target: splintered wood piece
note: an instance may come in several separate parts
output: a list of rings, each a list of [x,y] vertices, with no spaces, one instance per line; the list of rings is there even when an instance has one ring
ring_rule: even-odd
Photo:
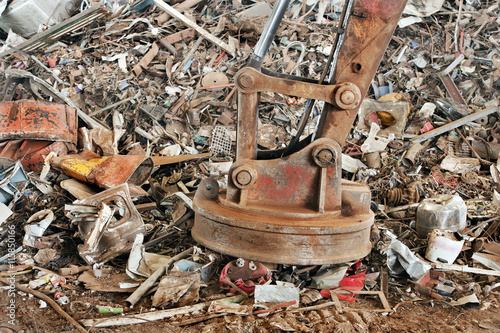
[[[335,304],[335,307],[339,313],[343,313],[342,304],[341,306],[340,300],[339,300],[335,291],[336,290],[330,290],[330,295],[332,300]]]

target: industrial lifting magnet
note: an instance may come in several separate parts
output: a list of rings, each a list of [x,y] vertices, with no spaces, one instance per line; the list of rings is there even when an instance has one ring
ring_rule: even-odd
[[[238,89],[238,109],[236,159],[229,172],[227,191],[220,191],[216,179],[208,178],[202,181],[194,198],[195,222],[192,232],[194,239],[204,246],[228,255],[267,262],[302,265],[339,263],[362,258],[371,251],[370,232],[375,216],[370,209],[371,195],[368,186],[341,179],[341,150],[351,129],[361,102],[366,93],[405,6],[407,0],[346,0],[339,25],[335,30],[335,41],[325,69],[319,81],[270,72],[260,67],[290,0],[278,0],[251,57],[250,63],[236,74],[235,83]],[[268,152],[257,151],[257,137],[259,93],[265,91],[306,98],[325,102],[314,138],[298,141],[312,109],[312,100],[304,113],[296,135],[286,149]]]

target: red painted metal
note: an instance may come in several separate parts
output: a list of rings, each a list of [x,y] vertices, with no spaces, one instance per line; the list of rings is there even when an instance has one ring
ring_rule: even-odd
[[[0,102],[0,140],[27,139],[57,141],[64,141],[76,144],[77,140],[77,114],[75,109],[65,105],[40,101],[24,100],[9,102]]]
[[[20,160],[25,172],[33,171],[37,172],[41,171],[44,165],[44,161],[46,156],[53,152],[57,155],[65,155],[72,151],[76,150],[75,144],[71,143],[58,141],[54,142],[50,141],[30,140],[23,140],[12,140],[0,143],[0,157],[5,157],[14,160]]]
[[[20,160],[23,167],[26,171],[33,171],[37,172],[41,171],[44,165],[45,158],[53,151],[56,155],[66,155],[71,151],[75,151],[75,146],[71,143],[56,141],[58,142],[43,142],[47,145],[40,149],[34,149],[32,146],[40,142],[41,141],[26,140],[23,144],[22,151],[20,155],[22,157]]]

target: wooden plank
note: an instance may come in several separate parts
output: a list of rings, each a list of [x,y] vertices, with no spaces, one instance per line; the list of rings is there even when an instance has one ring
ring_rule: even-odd
[[[86,326],[91,326],[96,328],[114,326],[119,326],[143,323],[147,323],[152,321],[161,320],[184,314],[193,314],[207,309],[212,301],[207,301],[207,302],[190,305],[178,308],[154,311],[145,313],[133,314],[129,316],[127,315],[119,317],[112,317],[93,319],[87,319],[81,320],[82,324]],[[239,295],[230,297],[219,300],[222,301],[228,301],[238,303],[246,299],[242,296]]]
[[[333,302],[335,303],[335,307],[339,313],[343,313],[343,309],[339,299],[335,291],[336,290],[330,290],[330,295]]]
[[[369,295],[378,296],[382,304],[384,310],[380,309],[375,310],[367,309],[362,309],[362,311],[376,311],[385,312],[392,311],[391,308],[383,291],[350,291],[354,294],[363,295]],[[337,299],[338,302],[338,300],[336,292],[343,293],[345,293],[345,290],[337,289],[339,290],[331,290],[330,292],[332,299],[332,300]],[[341,309],[346,311],[353,310],[359,310],[357,309],[341,308]]]
[[[211,156],[211,153],[204,153],[200,154],[187,155],[167,156],[156,156],[152,157],[153,161],[155,165],[164,165],[173,164],[186,161],[203,158],[206,157]]]
[[[335,302],[326,302],[328,303],[324,303],[317,305],[306,307],[296,309],[288,310],[287,311],[287,312],[294,313],[301,312],[312,311],[321,309],[326,308],[331,306],[335,306]]]
[[[190,192],[182,181],[179,181],[177,184],[177,185],[185,194],[189,194]]]
[[[431,263],[431,268],[446,271],[455,271],[472,273],[476,274],[489,275],[496,276],[500,276],[500,271],[491,270],[475,268],[471,267],[452,264]]]
[[[384,309],[388,310],[389,312],[391,309],[390,304],[389,304],[387,299],[383,291],[379,291],[378,294]]]
[[[388,273],[387,268],[383,268],[381,271],[380,277],[381,279],[381,289],[387,299],[388,295]]]
[[[409,141],[419,143],[456,128],[464,125],[468,123],[487,116],[490,114],[500,111],[500,107],[493,107],[488,109],[476,112],[440,127],[434,129],[430,131],[414,137]]]
[[[388,310],[384,309],[377,309],[359,308],[349,308],[345,307],[344,310],[344,311],[351,312],[377,312],[382,313],[393,312],[393,310],[392,309]]]

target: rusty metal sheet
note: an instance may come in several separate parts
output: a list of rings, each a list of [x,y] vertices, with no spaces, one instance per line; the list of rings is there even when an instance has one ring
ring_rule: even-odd
[[[451,96],[453,100],[461,104],[465,105],[467,104],[463,98],[459,90],[452,79],[448,73],[442,73],[444,74],[439,75],[439,77],[448,92]]]
[[[51,151],[59,155],[65,155],[76,148],[74,144],[72,143],[58,141],[54,142],[50,141],[30,140],[11,140],[1,143],[0,144],[0,157],[3,157],[15,160],[20,160],[24,170],[37,172],[42,170],[44,163],[44,159]]]
[[[19,155],[21,157],[20,161],[26,171],[33,171],[37,172],[41,171],[44,165],[44,161],[46,156],[48,156],[52,152],[56,153],[56,155],[67,155],[70,151],[75,150],[75,146],[71,143],[63,142],[43,142],[30,140],[26,140],[21,147]],[[46,143],[41,149],[36,149],[40,143]]]
[[[0,157],[7,158],[14,160],[17,160],[19,155],[18,152],[19,151],[22,144],[23,144],[24,140],[12,140],[0,143]],[[44,142],[42,141],[43,146],[45,146]]]
[[[109,188],[126,183],[130,185],[142,185],[149,177],[153,170],[154,164],[151,157],[135,155],[115,155],[102,157],[88,150],[84,149],[82,153],[56,157],[51,160],[51,165],[61,170],[66,174],[79,180],[92,183],[102,188]]]
[[[0,102],[0,140],[27,139],[71,142],[76,144],[77,140],[77,114],[75,109],[66,105],[59,104],[41,101],[23,100],[9,102]]]

